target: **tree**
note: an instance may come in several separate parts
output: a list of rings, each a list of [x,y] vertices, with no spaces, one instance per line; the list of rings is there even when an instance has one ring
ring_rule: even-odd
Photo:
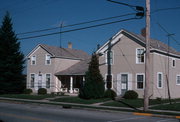
[[[89,65],[88,70],[86,73],[86,79],[84,87],[80,90],[80,92],[79,96],[82,98],[89,99],[93,99],[102,98],[104,96],[104,92],[105,88],[104,87],[104,83],[102,75],[100,73],[99,67],[99,63],[98,58],[96,54],[93,54]]]
[[[24,60],[24,55],[21,53],[20,48],[20,42],[16,41],[18,40],[14,31],[13,30],[13,25],[11,21],[10,14],[7,12],[3,19],[2,26],[1,24],[0,31],[0,93],[19,93],[23,91],[24,83],[24,77],[22,73],[24,66],[23,68]]]

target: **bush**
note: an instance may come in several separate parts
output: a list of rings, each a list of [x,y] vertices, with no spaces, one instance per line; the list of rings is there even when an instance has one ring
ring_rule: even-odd
[[[38,89],[38,94],[43,95],[43,94],[47,94],[47,90],[45,88],[42,88]]]
[[[32,89],[24,89],[23,93],[26,94],[31,94],[33,92]]]
[[[105,92],[104,97],[106,98],[110,98],[114,99],[117,95],[116,92],[111,89],[107,89]]]
[[[136,92],[132,90],[128,90],[130,91],[126,91],[123,97],[123,98],[128,99],[137,99],[138,97],[138,96],[137,92]]]

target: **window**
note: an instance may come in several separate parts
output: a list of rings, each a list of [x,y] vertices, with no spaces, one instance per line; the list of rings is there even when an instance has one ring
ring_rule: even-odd
[[[50,65],[51,63],[51,57],[48,53],[46,56],[45,63],[46,65]]]
[[[106,62],[108,65],[108,57],[109,59],[110,62],[109,62],[111,66],[113,63],[113,54],[114,56],[113,51],[107,51],[106,58]],[[108,56],[109,53],[109,58]]]
[[[145,50],[143,48],[139,48],[137,49],[136,50],[136,62],[137,64],[141,64],[144,63],[145,59]]]
[[[33,88],[34,88],[35,76],[35,74],[30,74],[30,87]]]
[[[176,84],[179,85],[180,85],[180,75],[177,75],[176,81],[177,79]]]
[[[157,86],[158,88],[162,88],[163,86],[163,74],[160,72],[158,72],[157,75]]]
[[[31,59],[31,65],[36,65],[36,56],[32,56]]]
[[[144,74],[138,74],[136,75],[137,85],[137,89],[143,89],[144,87]]]
[[[38,78],[38,88],[42,88],[42,74],[39,73]]]
[[[176,63],[175,59],[172,59],[172,67],[175,67]]]
[[[51,75],[50,74],[46,74],[46,88],[50,88],[50,77]]]

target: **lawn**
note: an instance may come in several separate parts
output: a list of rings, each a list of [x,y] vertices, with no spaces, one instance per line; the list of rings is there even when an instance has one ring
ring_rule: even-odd
[[[71,96],[63,98],[58,98],[51,101],[62,102],[72,103],[87,104],[91,104],[96,103],[103,102],[111,100],[112,99],[107,98],[95,99],[82,99],[78,97],[69,97]]]
[[[143,105],[143,100],[141,99],[123,99],[122,102],[124,102],[134,107],[139,108],[137,107],[142,107]],[[100,104],[104,106],[108,106],[121,107],[128,107],[128,106],[120,102],[115,101],[111,101],[113,102],[110,102],[102,104]]]
[[[54,97],[54,95],[47,95],[49,94],[45,95],[35,95],[21,94],[3,94],[5,95],[0,95],[0,97],[13,98],[26,99],[37,100],[41,100],[47,98]]]
[[[152,109],[165,110],[179,111],[180,111],[180,103],[174,103],[172,104],[160,105],[153,107],[150,108]]]

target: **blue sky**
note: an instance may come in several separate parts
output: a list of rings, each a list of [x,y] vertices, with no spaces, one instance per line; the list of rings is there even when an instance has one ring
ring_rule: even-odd
[[[6,11],[10,12],[12,18],[14,30],[17,33],[27,32],[30,31],[43,29],[56,27],[63,23],[63,25],[67,25],[109,17],[127,14],[130,13],[135,13],[132,9],[126,6],[108,2],[105,0],[0,0],[0,20],[1,22]],[[26,56],[36,45],[41,43],[55,46],[59,46],[61,41],[62,47],[67,47],[67,43],[70,41],[73,45],[73,48],[78,49],[84,50],[90,54],[96,49],[97,44],[103,45],[108,39],[118,32],[122,28],[135,33],[140,34],[140,30],[145,26],[145,18],[142,19],[134,20],[93,28],[85,30],[78,31],[66,33],[61,34],[43,37],[24,40],[20,40],[21,44],[21,50]],[[151,15],[151,38],[157,39],[167,43],[167,34],[156,24],[159,23],[164,27],[171,33],[175,34],[174,37],[180,44],[180,9],[169,10],[156,12]],[[180,0],[151,0],[151,11],[155,11],[162,8],[169,8],[180,7]],[[108,21],[96,22],[91,24],[78,26],[76,27],[62,28],[62,31],[88,26],[101,23],[120,20],[129,18],[135,16],[126,16],[126,17],[109,20]],[[144,6],[145,8],[145,0],[115,0],[122,2],[133,5]],[[60,28],[55,30],[41,33],[37,33],[24,35],[18,35],[19,38],[37,35],[60,31]],[[174,41],[170,39],[170,45],[180,51],[180,46]]]

